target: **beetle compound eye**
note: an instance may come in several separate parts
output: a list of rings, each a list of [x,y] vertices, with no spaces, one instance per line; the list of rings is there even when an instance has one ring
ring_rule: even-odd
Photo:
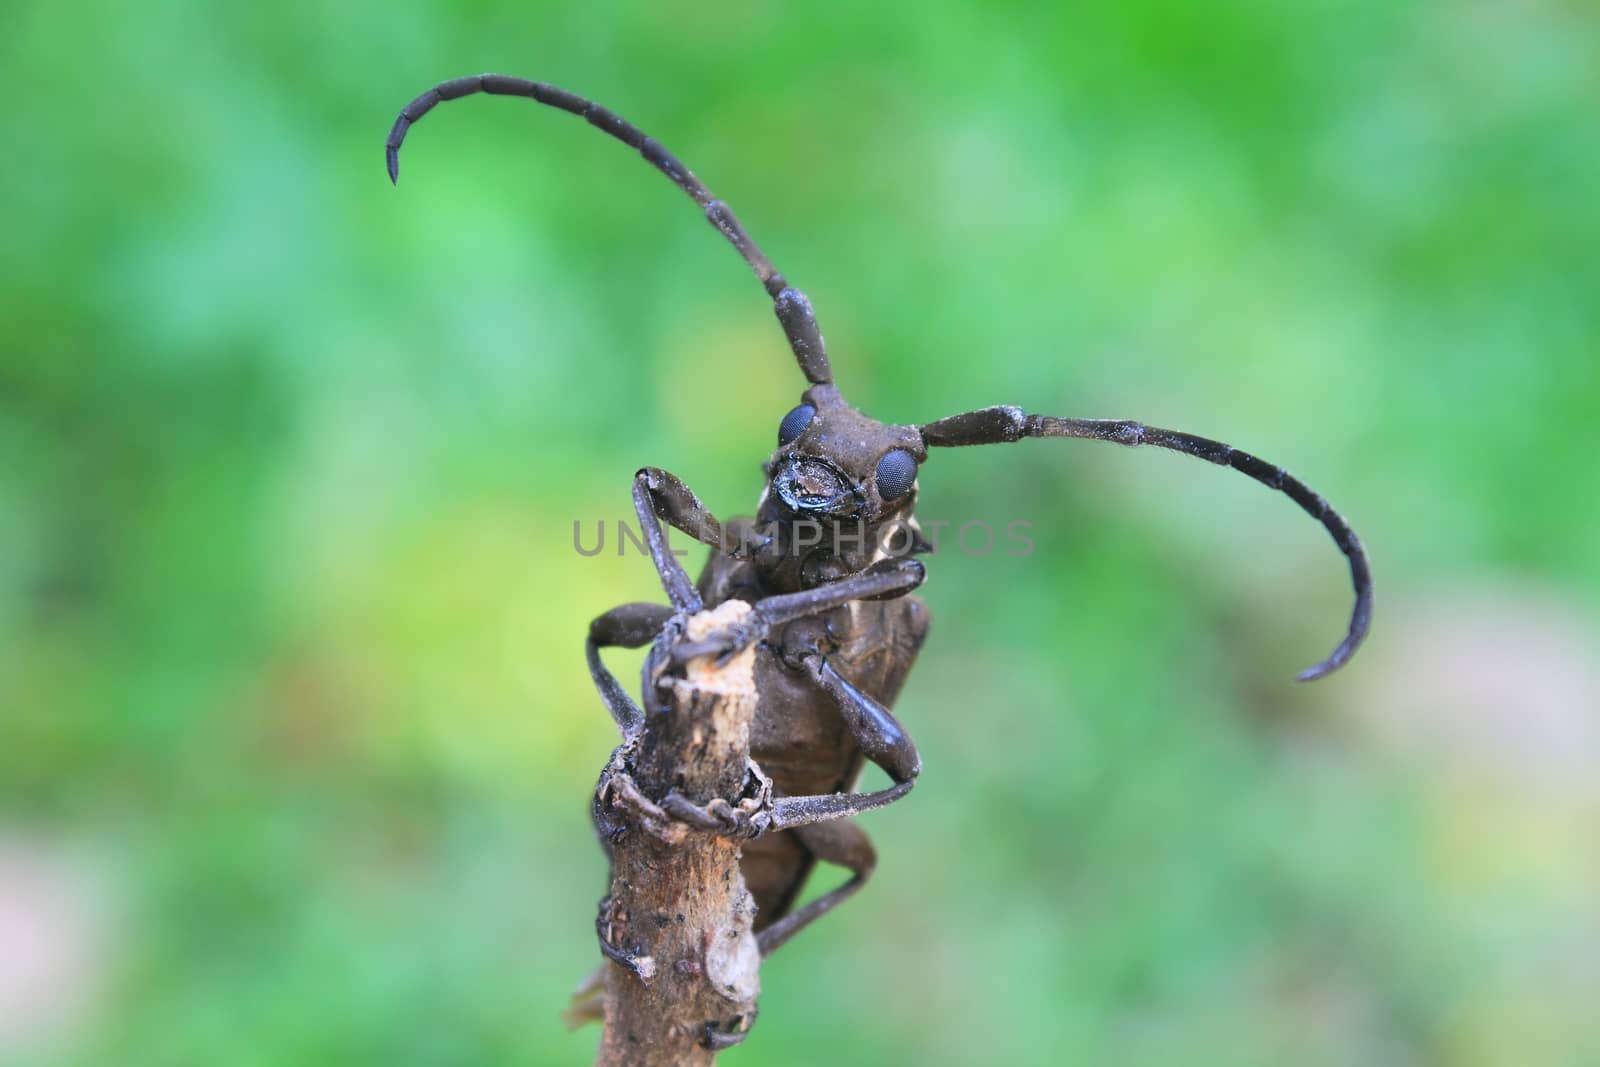
[[[787,414],[780,424],[778,435],[778,446],[785,446],[796,440],[811,422],[816,412],[814,407],[808,404],[802,404]]]
[[[876,472],[877,487],[880,497],[886,501],[896,500],[905,495],[915,481],[918,467],[917,462],[911,454],[902,450],[892,450],[884,455],[879,461]]]

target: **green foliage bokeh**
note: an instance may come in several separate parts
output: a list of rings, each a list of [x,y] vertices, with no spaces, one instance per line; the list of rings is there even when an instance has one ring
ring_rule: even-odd
[[[1380,597],[1373,641],[1347,671],[1308,688],[1288,680],[1332,647],[1348,611],[1347,574],[1324,534],[1286,501],[1231,473],[1165,454],[1062,441],[937,454],[921,472],[921,511],[931,519],[1032,522],[1033,555],[941,553],[930,561],[933,634],[899,706],[927,768],[909,799],[866,820],[882,862],[869,889],[772,960],[746,1063],[1545,1064],[1597,1058],[1596,837],[1600,634],[1600,119],[1593,7],[1564,2],[1014,5],[380,3],[50,5],[23,0],[4,15],[0,270],[0,830],[11,852],[72,871],[96,928],[79,1005],[52,1035],[0,1050],[39,1064],[567,1064],[590,1059],[596,1032],[565,1033],[559,1009],[597,958],[591,916],[605,876],[585,802],[615,736],[581,663],[586,621],[617,602],[660,597],[644,558],[574,553],[571,524],[626,517],[630,474],[647,462],[679,473],[720,516],[750,511],[775,427],[803,386],[759,287],[679,192],[613,141],[524,99],[446,103],[412,131],[398,191],[382,175],[380,144],[400,104],[441,79],[487,69],[548,80],[606,102],[686,160],[815,302],[845,394],[875,417],[913,423],[996,402],[1059,415],[1128,416],[1222,438],[1290,467],[1342,509],[1371,549]]]

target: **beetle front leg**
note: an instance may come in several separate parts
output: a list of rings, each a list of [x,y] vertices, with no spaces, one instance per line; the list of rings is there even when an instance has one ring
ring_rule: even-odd
[[[702,600],[681,564],[668,546],[657,520],[661,520],[720,551],[726,548],[721,525],[681,480],[669,472],[656,468],[643,468],[636,473],[633,483],[633,502],[646,544],[663,586],[674,609],[694,614],[703,608]]]
[[[751,613],[743,622],[698,641],[678,643],[671,652],[674,663],[680,664],[699,656],[715,654],[724,657],[750,644],[752,637],[799,618],[816,615],[854,601],[886,599],[907,595],[925,581],[926,572],[922,562],[908,558],[893,558],[880,561],[853,575],[812,589],[766,597],[753,605]]]
[[[603,647],[640,648],[653,642],[675,611],[696,612],[703,607],[702,600],[661,532],[658,518],[706,543],[720,547],[723,528],[686,485],[669,472],[656,468],[643,468],[635,474],[632,493],[636,514],[649,552],[672,607],[640,602],[615,608],[591,621],[586,647],[586,659],[594,684],[625,737],[631,737],[642,723],[643,713],[599,657]]]

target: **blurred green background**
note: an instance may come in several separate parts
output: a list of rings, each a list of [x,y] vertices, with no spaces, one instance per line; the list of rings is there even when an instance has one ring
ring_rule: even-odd
[[[1178,456],[1065,441],[937,454],[922,472],[925,517],[1034,523],[1034,555],[931,560],[932,636],[899,706],[927,766],[912,797],[866,819],[882,858],[872,886],[765,967],[761,1021],[728,1064],[1055,1062],[1137,1064],[1547,1064],[1600,1062],[1600,475],[1600,88],[1595,7],[1569,2],[1011,5],[381,3],[52,5],[27,0],[4,8],[0,287],[0,1061],[28,1064],[582,1064],[598,1032],[564,1032],[558,1012],[597,957],[591,918],[606,877],[585,805],[615,735],[581,665],[587,619],[618,602],[661,597],[645,559],[576,556],[571,523],[624,517],[634,468],[667,466],[725,517],[752,509],[776,424],[803,386],[759,287],[679,192],[613,141],[529,101],[477,98],[441,107],[412,133],[398,192],[383,177],[380,146],[399,106],[440,79],[489,69],[554,81],[615,107],[686,159],[815,302],[846,394],[876,417],[910,423],[996,402],[1062,415],[1128,416],[1221,437],[1291,467],[1342,509],[1371,549],[1379,589],[1374,637],[1348,670],[1309,688],[1288,680],[1334,645],[1350,606],[1343,562],[1314,522],[1247,479]]]

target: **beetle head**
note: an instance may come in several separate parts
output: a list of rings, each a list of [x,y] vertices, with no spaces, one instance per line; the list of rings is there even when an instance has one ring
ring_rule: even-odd
[[[818,384],[805,391],[801,404],[786,414],[779,427],[777,448],[765,469],[770,480],[764,510],[773,519],[851,520],[873,526],[909,514],[914,504],[916,473],[927,452],[917,427],[885,424],[865,416],[847,404],[833,384]]]

